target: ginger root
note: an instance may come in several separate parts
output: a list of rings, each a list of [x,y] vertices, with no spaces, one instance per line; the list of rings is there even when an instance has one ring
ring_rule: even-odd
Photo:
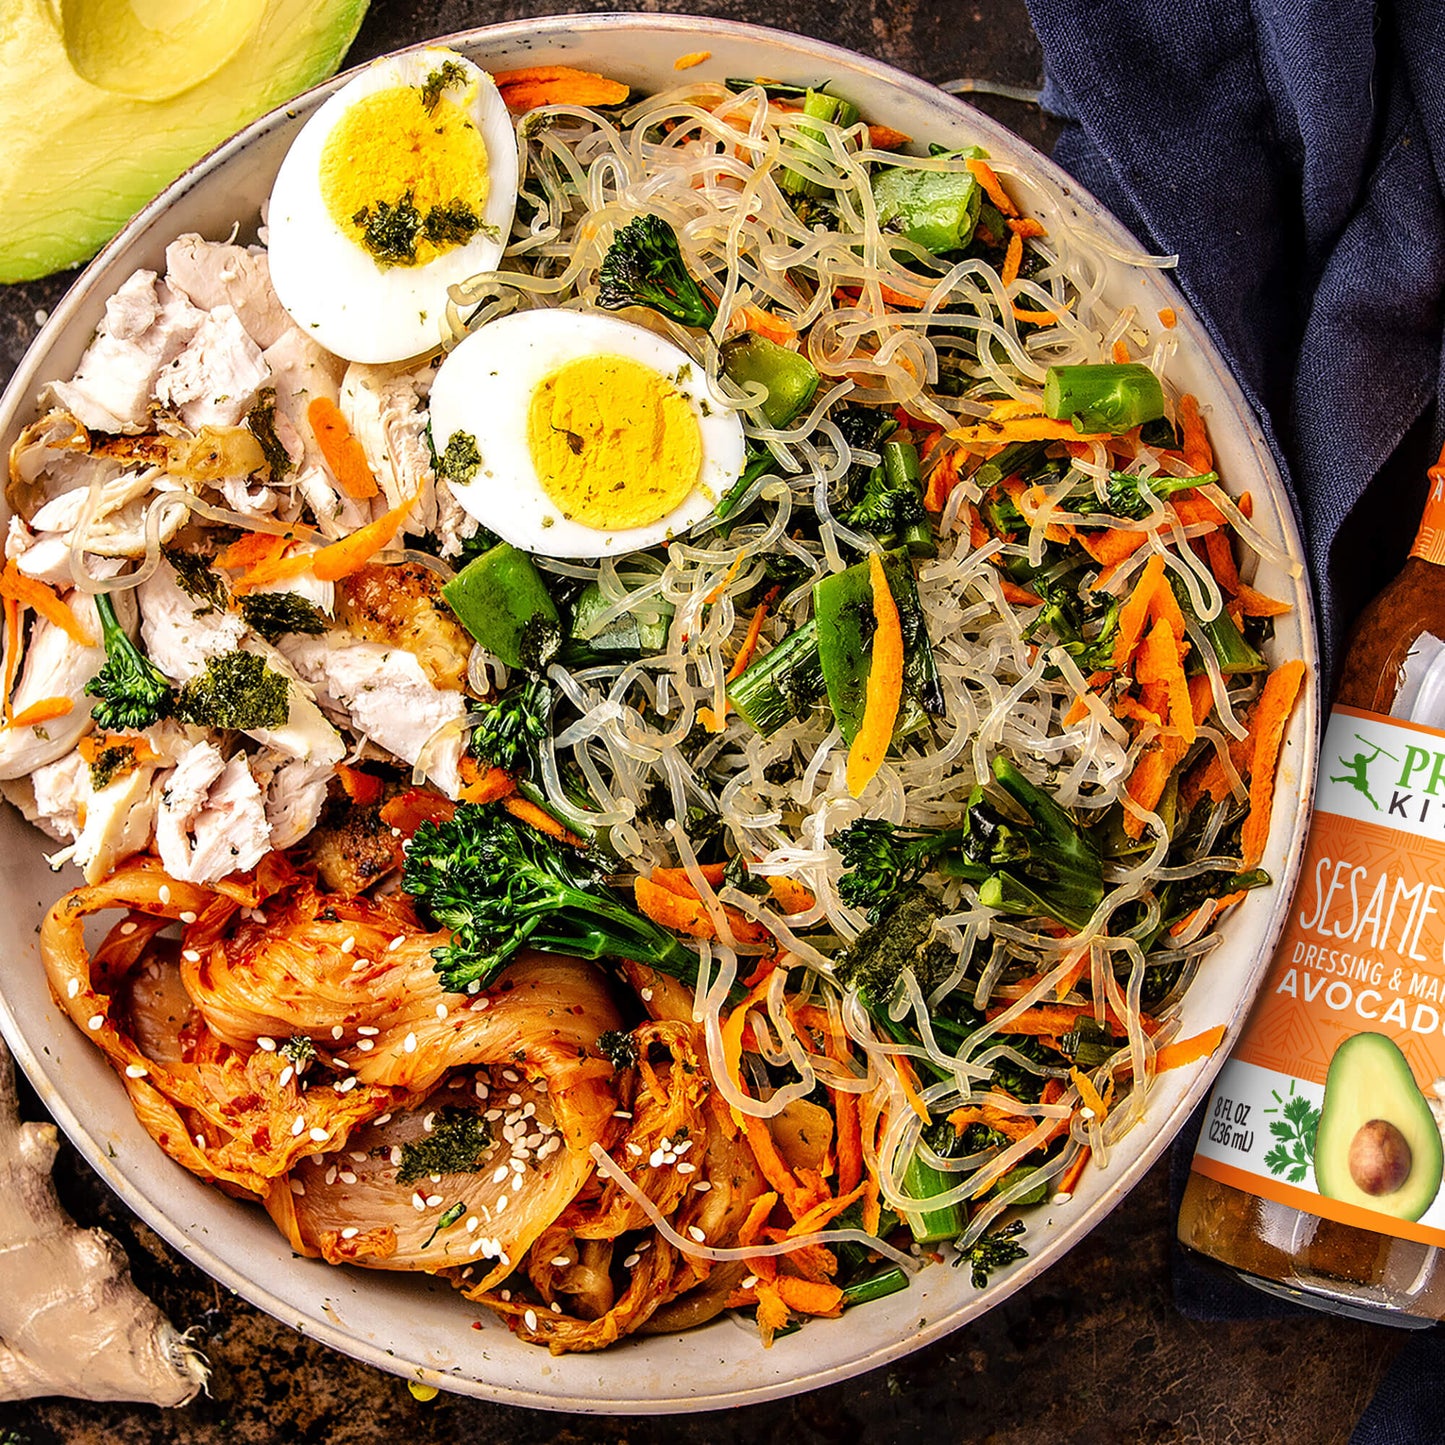
[[[50,1175],[59,1145],[54,1125],[19,1122],[13,1060],[0,1042],[0,1402],[46,1395],[63,1395],[99,1401],[140,1401],[165,1406],[184,1405],[204,1386],[208,1371],[203,1358],[133,1284],[123,1250],[103,1231],[80,1229],[64,1214]]]

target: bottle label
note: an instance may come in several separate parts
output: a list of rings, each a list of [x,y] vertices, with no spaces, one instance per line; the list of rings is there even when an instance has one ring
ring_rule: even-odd
[[[1445,1245],[1442,1126],[1445,1116],[1445,731],[1337,705],[1326,728],[1316,801],[1301,879],[1284,934],[1240,1040],[1216,1081],[1192,1167],[1203,1175],[1319,1217],[1428,1244]]]

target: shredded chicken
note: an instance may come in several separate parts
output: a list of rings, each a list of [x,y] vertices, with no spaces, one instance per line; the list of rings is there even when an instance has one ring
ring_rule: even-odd
[[[231,306],[221,306],[206,315],[183,350],[163,368],[155,384],[156,399],[174,410],[188,427],[238,425],[253,403],[258,390],[271,376],[260,349],[247,333]]]
[[[271,848],[263,795],[241,754],[228,760],[209,742],[197,742],[181,758],[163,785],[155,827],[155,847],[169,875],[184,882],[211,883],[235,872],[253,869]]]
[[[166,249],[166,283],[203,311],[213,311],[220,306],[230,306],[254,344],[264,351],[293,325],[271,288],[267,253],[262,247],[245,247],[233,243],[208,241],[191,232],[172,242]]]

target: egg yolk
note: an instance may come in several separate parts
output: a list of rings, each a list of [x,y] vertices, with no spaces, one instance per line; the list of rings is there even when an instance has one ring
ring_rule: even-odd
[[[489,187],[488,160],[484,141],[466,111],[445,96],[425,96],[418,87],[400,86],[365,95],[348,109],[326,139],[320,163],[320,187],[327,209],[336,224],[368,251],[380,266],[421,265],[470,240],[483,226],[482,215]]]
[[[529,405],[528,440],[532,461],[544,490],[565,517],[596,529],[633,529],[656,522],[679,505],[698,484],[702,459],[702,436],[692,406],[671,381],[649,366],[617,355],[581,356],[563,365],[535,388]]]

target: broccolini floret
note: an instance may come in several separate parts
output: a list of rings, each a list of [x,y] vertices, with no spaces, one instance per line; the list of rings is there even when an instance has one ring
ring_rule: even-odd
[[[317,606],[295,592],[250,592],[240,599],[239,606],[243,619],[258,634],[272,642],[287,634],[320,635],[328,626],[328,618]]]
[[[398,1169],[397,1183],[409,1185],[424,1177],[474,1172],[493,1144],[491,1126],[481,1114],[449,1107],[440,1111],[431,1131],[401,1146],[401,1162]]]
[[[598,1036],[597,1045],[599,1052],[609,1059],[613,1065],[614,1069],[619,1070],[636,1064],[638,1056],[636,1041],[630,1033],[618,1030],[604,1032]]]
[[[1084,927],[1103,898],[1102,864],[1096,846],[1065,811],[1002,755],[993,764],[994,780],[1009,800],[1008,807],[992,802],[981,788],[975,788],[961,826],[950,829],[902,829],[875,819],[857,822],[835,841],[850,870],[839,882],[840,895],[850,906],[869,910],[870,918],[878,922],[897,896],[930,869],[977,883],[980,903],[996,911],[1017,916],[1049,917],[1076,931]]]
[[[107,661],[96,676],[85,685],[85,694],[100,699],[92,709],[92,717],[104,730],[144,729],[168,716],[174,708],[174,698],[169,681],[140,650],[119,623],[109,594],[102,592],[95,595],[95,603],[101,622]]]
[[[592,959],[629,959],[688,981],[695,981],[696,957],[677,938],[612,897],[605,888],[606,868],[580,852],[513,820],[506,812],[489,806],[461,803],[446,823],[423,822],[411,839],[403,872],[403,885],[425,919],[453,930],[450,942],[432,951],[444,988],[456,992],[489,983],[524,947]]]
[[[498,700],[481,708],[481,719],[472,733],[469,749],[473,756],[490,766],[500,768],[517,778],[532,776],[539,770],[538,746],[546,735],[551,707],[551,687],[545,680],[531,674],[519,685],[511,686]]]
[[[634,305],[648,307],[683,325],[707,330],[718,313],[686,268],[674,229],[660,216],[644,213],[635,217],[617,232],[600,268],[598,304],[607,309],[620,309]]]
[[[1015,1240],[1024,1232],[1026,1226],[1022,1220],[1014,1220],[982,1236],[968,1249],[960,1251],[954,1262],[956,1266],[969,1266],[973,1287],[981,1289],[987,1286],[992,1272],[1027,1257],[1027,1250]]]
[[[176,713],[183,721],[203,726],[240,730],[276,728],[283,726],[289,717],[289,684],[285,677],[269,668],[262,657],[242,649],[207,660],[206,669],[183,686],[176,701]]]

